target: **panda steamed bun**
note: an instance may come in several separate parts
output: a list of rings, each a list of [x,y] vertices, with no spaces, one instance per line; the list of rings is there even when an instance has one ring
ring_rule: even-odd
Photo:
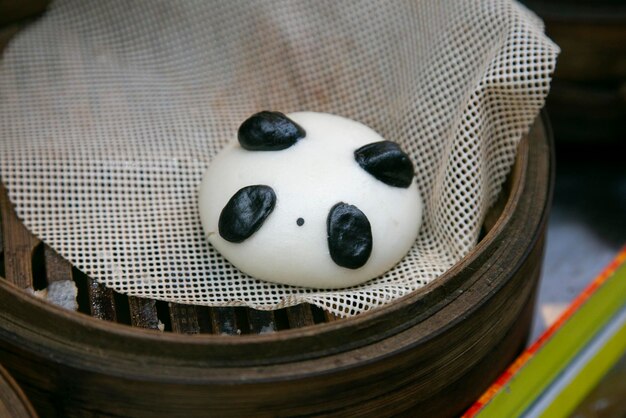
[[[408,156],[394,142],[386,141],[374,131],[360,123],[341,117],[323,113],[303,112],[288,114],[264,111],[256,114],[243,122],[238,131],[238,140],[231,143],[215,157],[205,174],[200,188],[199,205],[201,220],[210,242],[223,256],[244,273],[259,279],[291,285],[318,288],[338,288],[356,285],[383,274],[401,260],[415,242],[421,223],[423,204],[414,179],[414,168]]]

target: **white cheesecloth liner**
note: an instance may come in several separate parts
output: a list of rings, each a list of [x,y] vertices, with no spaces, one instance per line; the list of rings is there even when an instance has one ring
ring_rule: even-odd
[[[559,48],[544,35],[541,20],[514,1],[269,1],[247,2],[153,1],[96,1],[63,0],[53,3],[46,14],[15,37],[0,60],[0,175],[24,225],[82,271],[121,293],[169,301],[215,306],[248,306],[259,309],[275,309],[307,301],[341,316],[354,315],[400,297],[428,283],[461,259],[476,243],[484,215],[497,196],[514,160],[517,144],[544,104]],[[220,148],[235,136],[240,122],[259,110],[327,112],[353,118],[373,128],[386,139],[398,142],[415,162],[418,185],[425,202],[425,220],[416,244],[402,262],[383,276],[354,288],[326,291],[298,288],[257,281],[239,272],[210,247],[203,234],[197,211],[197,190],[203,173]]]

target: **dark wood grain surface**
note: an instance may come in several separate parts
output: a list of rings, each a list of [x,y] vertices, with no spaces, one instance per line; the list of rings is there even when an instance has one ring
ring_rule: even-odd
[[[196,334],[200,333],[200,324],[199,324],[197,308],[195,306],[173,303],[169,303],[169,307],[171,319],[171,326],[173,331],[179,333],[192,334]]]
[[[22,289],[33,288],[33,269],[32,258],[35,247],[39,244],[39,240],[32,235],[23,225],[16,216],[9,200],[5,198],[0,201],[0,215],[3,225],[2,231],[4,246],[3,250],[4,256],[4,277],[11,282]],[[6,196],[6,191],[1,183],[0,186],[0,194]]]
[[[19,386],[4,368],[0,364],[0,417],[5,418],[36,418],[37,414]]]

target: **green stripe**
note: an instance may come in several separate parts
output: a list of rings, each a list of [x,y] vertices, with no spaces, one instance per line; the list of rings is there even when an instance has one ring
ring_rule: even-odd
[[[496,418],[520,416],[541,394],[567,366],[568,364],[581,350],[608,322],[626,303],[626,264],[622,264],[606,281],[555,333],[552,337],[511,379],[477,415],[482,418],[492,417]],[[609,346],[609,356],[606,360],[606,364],[597,365],[608,368],[618,360],[611,358],[618,355],[619,344]],[[586,393],[581,386],[581,393],[573,392],[571,396],[580,396],[571,402],[579,402]]]

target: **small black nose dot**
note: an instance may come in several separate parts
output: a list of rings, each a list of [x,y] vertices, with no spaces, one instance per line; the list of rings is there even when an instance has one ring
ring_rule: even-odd
[[[304,223],[305,222],[303,218],[298,218],[296,222],[298,226],[302,226]]]

